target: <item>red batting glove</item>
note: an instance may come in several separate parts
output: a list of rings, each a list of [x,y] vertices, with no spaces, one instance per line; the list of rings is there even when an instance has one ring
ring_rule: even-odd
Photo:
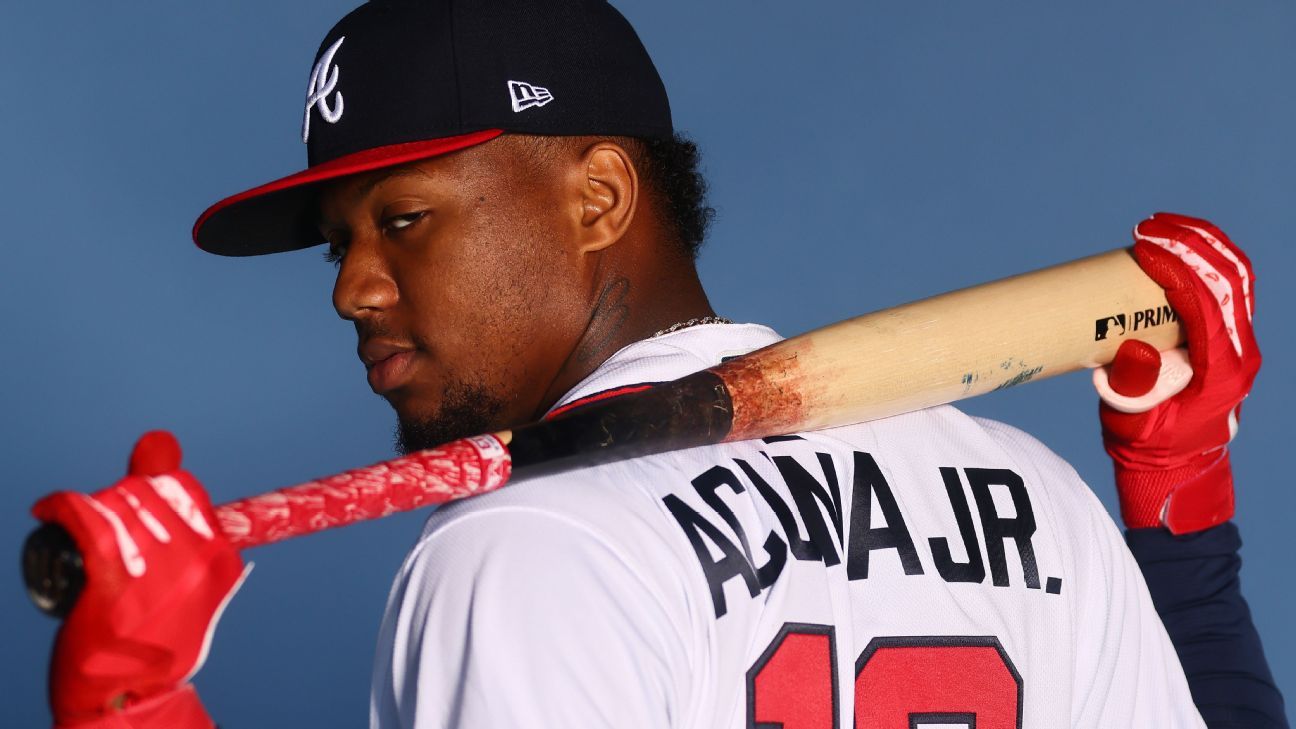
[[[210,500],[198,481],[180,467],[181,451],[174,437],[164,430],[145,434],[134,447],[126,479],[92,495],[60,491],[35,503],[31,512],[40,520],[57,523],[69,532],[82,555],[87,582],[56,638],[50,673],[50,700],[57,727],[84,729],[208,729],[214,726],[188,681],[204,662],[219,615],[246,575],[241,558],[221,533]]]
[[[1105,448],[1113,461],[1123,520],[1129,528],[1166,527],[1176,534],[1200,531],[1228,520],[1234,513],[1233,483],[1227,445],[1236,432],[1241,401],[1246,397],[1262,361],[1251,325],[1255,277],[1248,257],[1221,231],[1208,221],[1160,212],[1136,225],[1134,254],[1144,272],[1163,287],[1187,334],[1187,363],[1172,350],[1165,359],[1150,345],[1137,341],[1123,342],[1111,366],[1094,373],[1101,399],[1100,412]]]

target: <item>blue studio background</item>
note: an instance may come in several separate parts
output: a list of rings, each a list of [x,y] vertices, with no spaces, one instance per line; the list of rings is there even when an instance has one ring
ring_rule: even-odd
[[[619,0],[658,63],[672,97],[676,123],[701,143],[719,217],[700,265],[718,311],[793,334],[855,314],[1123,245],[1137,219],[1161,208],[1210,217],[1250,252],[1259,273],[1257,328],[1266,359],[1235,446],[1246,590],[1281,688],[1296,700],[1296,630],[1293,626],[1291,436],[1296,300],[1295,205],[1296,5],[1282,0],[1052,3],[772,2],[768,0]],[[393,416],[366,385],[350,326],[336,319],[329,302],[333,270],[315,250],[241,261],[200,254],[188,240],[194,217],[217,198],[298,169],[305,163],[299,135],[306,81],[318,42],[355,0],[244,0],[214,3],[5,3],[0,13],[0,206],[3,216],[0,418],[0,667],[5,727],[46,726],[45,666],[56,624],[27,604],[16,568],[31,501],[55,487],[91,490],[117,479],[135,436],[150,428],[171,428],[217,502],[389,457]],[[227,613],[197,686],[224,727],[363,725],[374,639],[391,578],[425,515],[413,514],[256,550],[257,569]],[[1039,437],[1073,463],[1110,507],[1115,500],[1086,377],[1073,376],[1009,390],[965,405],[970,411],[1012,422]]]

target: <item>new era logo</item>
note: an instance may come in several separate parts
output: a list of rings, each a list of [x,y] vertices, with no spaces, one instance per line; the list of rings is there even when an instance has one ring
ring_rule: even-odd
[[[509,80],[508,84],[513,111],[516,113],[532,107],[543,106],[554,99],[548,89],[523,82]]]

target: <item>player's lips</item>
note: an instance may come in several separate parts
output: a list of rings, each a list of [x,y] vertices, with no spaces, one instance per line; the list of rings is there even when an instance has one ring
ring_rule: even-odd
[[[362,342],[358,349],[358,353],[368,372],[368,382],[375,393],[382,394],[398,387],[405,383],[411,375],[414,356],[414,350],[412,346],[379,339]]]

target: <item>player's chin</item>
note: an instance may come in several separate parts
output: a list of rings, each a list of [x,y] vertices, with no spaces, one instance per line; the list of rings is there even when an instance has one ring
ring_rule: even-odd
[[[407,385],[383,392],[378,393],[392,408],[400,422],[417,422],[438,419],[444,403],[444,388],[432,388],[411,383]]]
[[[430,448],[456,439],[495,431],[501,428],[502,401],[482,387],[463,383],[453,383],[433,388],[424,389],[414,386],[403,387],[383,394],[396,412],[398,420],[397,435],[397,446],[404,453]]]

